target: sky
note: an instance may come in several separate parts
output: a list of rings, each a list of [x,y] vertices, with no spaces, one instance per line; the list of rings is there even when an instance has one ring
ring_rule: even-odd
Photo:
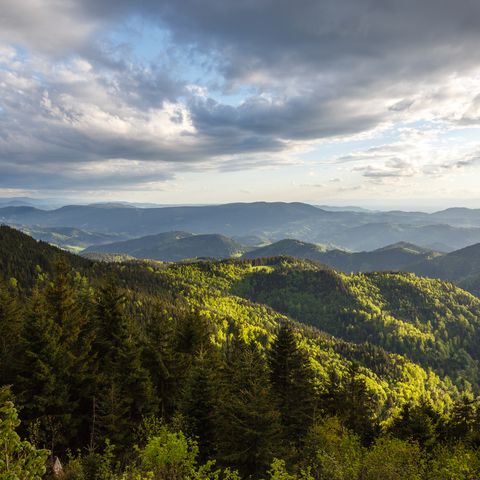
[[[317,204],[354,205],[376,208],[432,209],[453,206],[480,207],[480,1],[474,0],[89,0],[0,0],[0,196],[66,197],[80,201],[114,200],[179,204],[267,201],[299,201]]]

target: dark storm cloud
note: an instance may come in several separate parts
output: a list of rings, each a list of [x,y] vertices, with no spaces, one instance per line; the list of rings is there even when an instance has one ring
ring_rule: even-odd
[[[143,168],[145,162],[188,165],[207,164],[226,170],[265,165],[262,155],[283,154],[295,144],[368,132],[385,123],[407,119],[434,97],[439,105],[439,118],[449,117],[441,111],[441,101],[448,102],[450,93],[441,84],[453,75],[467,75],[480,62],[480,2],[465,0],[341,0],[182,0],[144,0],[137,2],[123,0],[1,1],[0,42],[6,45],[23,45],[27,50],[25,57],[6,52],[0,65],[0,169],[4,185],[32,186],[33,178],[27,171],[30,165],[39,182],[68,184],[90,171],[88,166],[119,159],[140,163],[132,169]],[[199,95],[175,69],[174,60],[139,62],[129,45],[110,42],[104,34],[133,15],[169,31],[169,45],[157,47],[166,57],[175,49],[182,49],[184,61],[206,58],[216,75],[199,86],[217,85],[217,91]],[[456,121],[470,124],[479,123],[478,98],[473,91],[471,105]],[[365,177],[402,176],[402,167],[393,165],[384,170],[372,166],[362,172]],[[128,181],[129,177],[112,170],[96,174],[99,182],[111,183]],[[165,178],[163,171],[154,169],[145,175],[133,173],[130,178],[132,183]],[[222,102],[224,94],[244,95],[233,106]],[[71,63],[72,54],[82,61]]]
[[[197,128],[206,134],[217,132],[221,134],[233,129],[261,136],[272,141],[272,146],[277,138],[297,140],[308,140],[355,133],[359,132],[359,125],[366,130],[376,125],[378,118],[373,114],[366,112],[351,110],[345,105],[342,111],[337,110],[338,102],[314,102],[308,97],[295,96],[284,101],[271,101],[261,97],[251,98],[238,107],[224,105],[212,100],[191,102],[190,106],[193,119]]]
[[[205,51],[217,50],[222,52],[225,69],[232,77],[243,76],[258,65],[275,70],[279,67],[295,65],[301,75],[310,67],[324,66],[327,70],[333,66],[362,60],[406,53],[408,58],[429,50],[431,55],[418,64],[417,68],[429,69],[435,56],[457,56],[465,48],[470,48],[476,41],[480,24],[480,4],[472,0],[424,0],[420,2],[416,0],[301,0],[294,2],[287,0],[184,0],[180,2],[173,0],[146,0],[139,2],[108,0],[89,0],[82,2],[84,14],[109,19],[123,13],[143,13],[161,22],[171,30],[176,42],[194,45]],[[398,70],[406,68],[405,63],[398,66]]]

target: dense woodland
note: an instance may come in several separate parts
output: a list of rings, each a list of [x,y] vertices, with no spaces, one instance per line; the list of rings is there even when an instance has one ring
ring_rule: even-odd
[[[176,263],[130,262],[109,264],[80,259],[4,226],[0,230],[0,386],[0,478],[41,478],[47,457],[58,456],[63,464],[62,478],[70,480],[104,480],[112,478],[179,479],[474,479],[480,475],[480,422],[478,366],[480,351],[478,347],[480,300],[448,283],[399,273],[343,275],[311,262],[280,258],[237,261]]]

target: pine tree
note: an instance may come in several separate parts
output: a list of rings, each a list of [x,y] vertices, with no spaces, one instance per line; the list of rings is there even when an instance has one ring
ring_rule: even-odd
[[[21,354],[22,312],[17,297],[8,284],[0,281],[0,382],[0,386],[14,383],[19,358]]]
[[[87,318],[83,313],[77,299],[75,287],[68,266],[64,263],[58,263],[52,280],[46,285],[39,282],[34,289],[28,306],[22,337],[24,356],[20,367],[17,389],[24,408],[26,420],[32,423],[39,423],[40,430],[44,432],[43,444],[55,453],[62,452],[66,447],[75,448],[84,445],[89,429],[89,414],[86,410],[92,377],[90,373],[90,341],[86,331]]]
[[[125,298],[113,282],[109,281],[100,288],[96,308],[96,336],[93,345],[93,350],[98,360],[95,397],[98,404],[98,413],[96,420],[95,430],[98,434],[109,439],[121,448],[127,448],[131,442],[133,429],[141,422],[142,417],[156,413],[156,405],[152,382],[147,369],[142,365],[142,351],[133,325],[129,323],[124,311]]]
[[[16,388],[23,407],[23,414],[27,422],[39,423],[44,436],[40,439],[45,447],[56,453],[56,448],[68,445],[70,426],[74,409],[74,400],[71,396],[69,386],[61,376],[63,368],[63,349],[60,341],[61,335],[61,328],[49,314],[44,295],[37,288],[33,291],[28,310],[23,337],[25,353]]]
[[[349,367],[346,381],[339,390],[336,402],[339,415],[344,421],[346,426],[360,436],[364,443],[369,444],[375,437],[378,432],[378,424],[376,420],[376,415],[377,403],[372,393],[368,388],[364,378],[359,375],[358,365],[354,364]]]
[[[430,403],[426,400],[422,400],[418,405],[413,405],[405,404],[399,416],[395,418],[390,429],[391,433],[397,437],[406,440],[412,440],[417,442],[422,446],[433,446],[436,441],[436,429],[440,419],[440,415],[435,411]]]
[[[464,440],[469,441],[478,439],[478,414],[477,399],[475,399],[471,393],[464,393],[454,404],[449,418],[446,425],[447,438],[454,440]]]
[[[175,333],[173,327],[173,322],[158,315],[154,314],[146,327],[148,334],[143,340],[143,362],[150,374],[158,404],[158,413],[164,419],[169,420],[174,413],[183,376],[183,372],[181,372],[179,355],[175,350]]]
[[[55,273],[45,292],[48,315],[52,318],[58,329],[58,342],[60,346],[60,364],[56,368],[57,375],[60,381],[68,385],[70,400],[69,409],[75,412],[70,426],[75,435],[70,447],[81,446],[89,436],[91,399],[93,395],[94,358],[91,354],[92,342],[92,332],[88,317],[82,307],[82,300],[78,297],[81,291],[68,264],[63,261],[58,261],[54,266]]]
[[[193,363],[185,382],[182,398],[180,405],[180,411],[185,418],[189,434],[198,440],[200,447],[200,457],[204,462],[215,455],[215,420],[214,416],[219,388],[220,388],[218,372],[221,366],[218,356],[215,352],[208,350],[199,352]]]
[[[270,380],[283,425],[285,439],[292,441],[298,446],[302,438],[307,432],[313,421],[315,410],[315,393],[313,383],[313,375],[307,357],[299,347],[292,325],[288,322],[284,322],[279,329],[269,352]]]
[[[244,477],[253,476],[257,478],[259,474],[264,473],[275,456],[279,456],[283,453],[280,445],[281,433],[279,421],[281,416],[275,407],[274,399],[269,384],[269,375],[266,361],[255,345],[247,345],[236,339],[230,346],[227,359],[221,373],[222,380],[219,390],[219,402],[216,411],[216,424],[218,457],[226,466],[235,466]]]

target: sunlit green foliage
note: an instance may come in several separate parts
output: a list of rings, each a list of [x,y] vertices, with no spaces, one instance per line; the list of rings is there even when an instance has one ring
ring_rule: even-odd
[[[8,258],[9,271],[19,272],[18,280],[0,284],[0,323],[5,330],[2,346],[1,384],[11,384],[23,421],[19,431],[67,462],[65,473],[69,480],[146,479],[158,478],[227,479],[244,478],[267,479],[411,479],[452,478],[474,478],[479,473],[480,411],[476,397],[480,301],[450,284],[403,274],[345,275],[326,270],[311,262],[278,258],[247,261],[200,262],[168,264],[158,262],[96,263],[75,270],[61,261],[32,271],[23,256]]]
[[[43,476],[46,470],[46,462],[49,451],[38,449],[29,442],[21,439],[16,431],[20,423],[17,412],[12,402],[8,400],[4,401],[5,391],[0,391],[0,479],[5,480],[40,480]]]

